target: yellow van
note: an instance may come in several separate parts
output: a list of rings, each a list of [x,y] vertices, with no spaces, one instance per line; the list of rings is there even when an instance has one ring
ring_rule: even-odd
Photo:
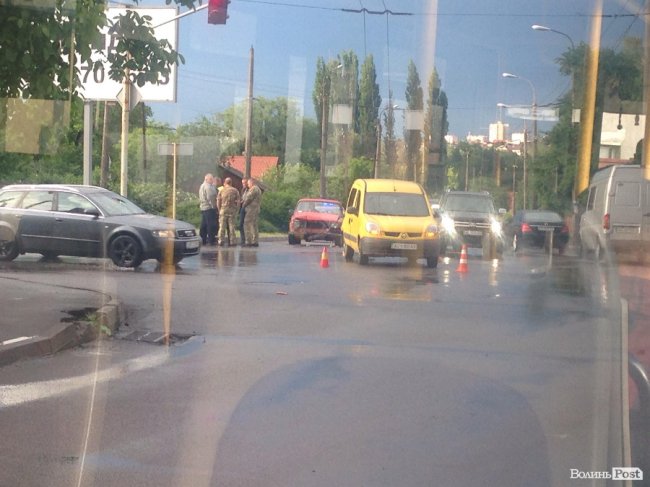
[[[359,255],[359,264],[366,265],[370,257],[405,256],[413,263],[420,258],[426,258],[428,268],[437,268],[439,253],[439,229],[424,189],[418,183],[407,181],[383,179],[358,179],[353,184],[347,200],[342,226],[343,240],[343,254],[346,261],[351,262],[356,251]]]

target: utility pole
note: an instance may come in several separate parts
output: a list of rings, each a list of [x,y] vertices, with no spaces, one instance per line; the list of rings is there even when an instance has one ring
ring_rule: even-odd
[[[121,154],[120,158],[121,162],[120,183],[120,195],[127,197],[128,175],[128,144],[129,122],[129,114],[131,101],[130,98],[131,84],[130,75],[130,71],[127,67],[124,72],[123,89],[122,118],[121,137]]]
[[[646,180],[650,180],[650,27],[646,17],[644,40],[644,58],[643,96],[645,101],[645,111],[646,115],[644,136],[643,143],[642,166],[644,167],[644,177]],[[649,0],[646,0],[646,11],[649,5]]]
[[[320,198],[326,198],[326,174],[325,170],[327,151],[328,128],[329,108],[329,99],[330,75],[328,71],[326,85],[323,89],[322,98],[321,132],[320,166]]]
[[[248,179],[251,177],[252,145],[252,133],[253,111],[253,87],[254,65],[254,49],[251,45],[250,51],[249,70],[248,101],[247,110],[246,140],[245,143],[245,170],[244,177]]]
[[[598,71],[601,32],[602,26],[602,0],[596,0],[596,4],[592,18],[592,23],[586,70],[586,88],[580,122],[581,128],[580,137],[579,160],[575,183],[575,193],[576,197],[589,187],[592,145],[595,113],[596,90]]]

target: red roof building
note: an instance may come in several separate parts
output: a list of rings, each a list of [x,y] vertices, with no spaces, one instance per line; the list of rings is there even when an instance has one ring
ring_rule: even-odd
[[[251,156],[251,177],[256,180],[259,181],[263,174],[270,169],[277,167],[279,159],[277,156]],[[245,156],[230,156],[218,165],[225,170],[240,178],[244,176],[245,168]]]

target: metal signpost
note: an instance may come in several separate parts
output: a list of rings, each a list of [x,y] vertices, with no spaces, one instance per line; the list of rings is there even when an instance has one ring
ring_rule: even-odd
[[[173,64],[169,76],[159,79],[157,83],[149,83],[137,88],[131,84],[126,73],[124,82],[120,83],[109,78],[108,73],[110,66],[107,60],[108,53],[116,48],[116,42],[113,36],[108,35],[108,25],[103,30],[105,37],[104,49],[95,53],[89,63],[85,64],[78,63],[77,67],[82,74],[79,92],[86,100],[111,101],[118,100],[122,106],[123,113],[122,117],[121,182],[121,194],[126,196],[128,179],[128,113],[140,101],[176,102],[177,66]],[[150,16],[156,38],[167,40],[173,50],[178,50],[178,23],[173,21],[178,17],[178,8],[136,8],[132,9],[142,16]],[[91,150],[86,150],[84,158],[84,183],[90,182],[90,176],[92,171]],[[108,8],[106,15],[109,20],[114,20],[125,12],[127,8]],[[90,139],[92,135],[91,116],[84,116],[84,132]],[[94,61],[103,61],[95,68]]]
[[[178,156],[193,156],[193,143],[179,143],[173,142],[171,143],[158,143],[158,154],[162,156],[172,156],[173,160],[172,191],[173,195],[172,200],[172,218],[176,219],[176,201],[177,165],[177,160]]]

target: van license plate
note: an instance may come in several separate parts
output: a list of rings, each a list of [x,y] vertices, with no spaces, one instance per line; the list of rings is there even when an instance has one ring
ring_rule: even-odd
[[[614,226],[614,232],[617,233],[635,234],[639,234],[640,232],[640,228],[636,226]]]
[[[391,245],[391,249],[400,250],[417,250],[417,244],[403,243],[392,243]]]

